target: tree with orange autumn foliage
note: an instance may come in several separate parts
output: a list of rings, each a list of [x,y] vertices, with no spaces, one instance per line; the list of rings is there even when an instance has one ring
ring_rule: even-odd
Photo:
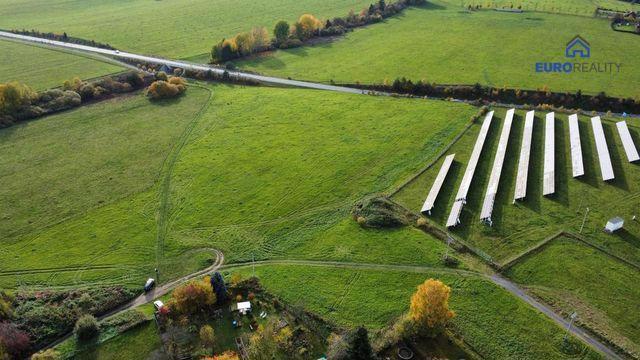
[[[204,357],[203,360],[240,360],[238,354],[235,352],[231,351],[227,351],[218,355],[214,355],[213,357]]]
[[[170,303],[173,311],[175,309],[177,313],[187,315],[194,314],[205,310],[216,302],[216,297],[210,284],[202,280],[193,280],[180,286],[173,291]]]
[[[442,331],[450,319],[454,317],[455,313],[449,309],[450,287],[438,280],[429,279],[417,287],[417,291],[411,296],[410,310],[409,315],[418,332],[434,335]]]

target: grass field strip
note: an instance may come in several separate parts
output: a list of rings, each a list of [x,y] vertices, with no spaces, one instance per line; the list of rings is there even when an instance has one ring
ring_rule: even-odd
[[[507,148],[512,124],[515,111],[515,109],[509,109],[504,120],[501,134],[493,165],[481,211],[480,220],[492,225],[491,217],[495,199],[497,193]]]
[[[459,218],[463,206],[466,201],[466,197],[482,151],[482,149],[488,133],[494,113],[494,111],[490,111],[486,116],[477,139],[470,159],[457,194],[449,217],[447,221],[447,227],[452,227],[458,225],[460,222]]]
[[[430,213],[434,206],[437,197],[439,193],[453,161],[456,154],[451,154],[446,157],[436,178],[430,190],[423,206],[421,210],[422,213]]]
[[[523,199],[526,197],[527,185],[532,137],[535,111],[530,111],[526,113],[525,122],[518,167],[514,197],[514,201]]]
[[[597,150],[602,177],[603,181],[611,180],[615,178],[612,166],[611,159],[607,143],[603,129],[601,120],[599,116],[591,118],[592,126]]]
[[[574,178],[584,175],[584,169],[582,151],[579,127],[578,116],[577,114],[573,114],[569,116],[568,124],[569,122],[570,138],[571,153],[572,165],[572,174]]]

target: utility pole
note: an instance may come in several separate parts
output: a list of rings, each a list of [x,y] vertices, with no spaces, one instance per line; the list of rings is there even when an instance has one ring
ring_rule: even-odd
[[[252,254],[252,262],[253,276],[255,279],[255,256],[253,252]]]
[[[590,210],[589,207],[587,207],[584,215],[582,223],[580,229],[579,233],[582,233],[582,231],[586,221],[586,218]]]
[[[571,331],[574,321],[577,317],[577,314],[574,310],[570,316],[570,321],[567,332],[564,337],[564,341],[566,342],[569,334]]]

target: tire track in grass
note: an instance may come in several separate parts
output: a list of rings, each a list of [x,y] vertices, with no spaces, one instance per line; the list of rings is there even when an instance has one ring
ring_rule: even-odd
[[[206,90],[209,93],[204,105],[199,110],[191,121],[186,127],[174,145],[172,149],[164,161],[161,172],[161,183],[159,189],[159,206],[157,211],[156,250],[156,268],[160,270],[164,255],[164,243],[169,229],[170,203],[171,179],[175,165],[182,149],[183,149],[199,120],[208,108],[213,96],[213,92],[207,87],[192,83],[188,85]]]

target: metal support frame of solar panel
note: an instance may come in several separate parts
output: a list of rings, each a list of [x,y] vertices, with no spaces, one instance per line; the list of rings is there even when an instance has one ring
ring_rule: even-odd
[[[601,170],[603,181],[607,181],[611,180],[615,178],[612,166],[610,155],[600,117],[596,115],[596,117],[591,118],[591,121],[598,154],[599,162]]]
[[[508,144],[509,137],[515,109],[511,109],[507,111],[503,125],[494,161],[482,207],[480,219],[492,226],[492,221],[491,217],[498,188]]]
[[[494,111],[490,111],[485,118],[472,152],[471,156],[461,183],[456,196],[454,204],[446,225],[448,227],[455,226],[460,223],[459,218],[462,208],[462,207],[466,201],[466,197],[484,144],[493,117]]]
[[[543,179],[543,196],[550,195],[555,192],[555,133],[554,129],[555,123],[555,115],[552,111],[551,113],[546,114],[545,127],[545,149],[544,156]]]
[[[427,213],[430,215],[433,208],[435,204],[436,199],[441,189],[445,179],[452,164],[454,159],[455,154],[451,154],[446,156],[438,174],[421,209],[421,213]]]
[[[569,117],[570,143],[572,160],[572,174],[574,178],[584,175],[584,167],[583,160],[579,127],[578,114],[571,114]]]
[[[626,154],[629,162],[634,162],[640,160],[640,156],[639,155],[628,128],[626,121],[622,121],[616,123],[617,128]]]
[[[527,185],[531,146],[535,111],[530,111],[526,113],[523,136],[522,141],[519,160],[514,197],[514,201],[524,199],[526,196]]]

